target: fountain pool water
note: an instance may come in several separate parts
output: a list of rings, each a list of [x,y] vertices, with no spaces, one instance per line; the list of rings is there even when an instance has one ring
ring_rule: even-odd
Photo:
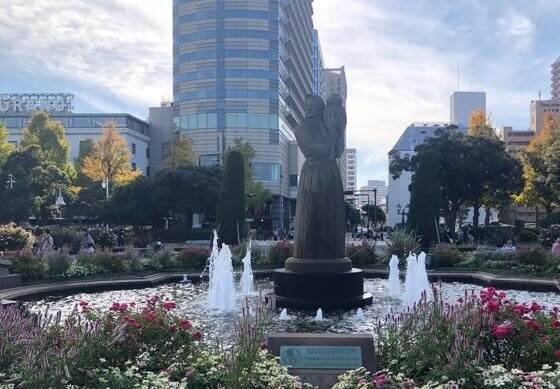
[[[249,295],[254,293],[253,279],[253,275],[251,263],[251,242],[250,239],[247,245],[246,256],[242,259],[243,267],[243,272],[240,281],[240,291],[242,295]]]
[[[417,284],[416,280],[417,270],[417,260],[414,254],[410,253],[407,259],[407,263],[405,281],[405,287],[404,300],[406,305],[410,306],[414,304],[418,299],[419,293],[417,293]]]
[[[392,255],[392,256],[389,262],[389,292],[391,296],[397,298],[401,297],[401,286],[399,276],[399,270],[398,266],[400,261],[396,255]]]
[[[155,287],[132,290],[120,290],[90,293],[82,293],[70,295],[53,295],[47,298],[25,303],[32,312],[44,312],[48,305],[50,312],[61,311],[63,316],[69,315],[80,300],[88,301],[90,309],[107,310],[114,301],[125,302],[135,302],[138,310],[149,298],[157,294],[164,300],[176,301],[177,307],[173,312],[192,321],[195,327],[203,331],[207,340],[212,343],[218,340],[224,345],[231,344],[234,334],[234,319],[249,298],[249,304],[254,306],[258,297],[254,296],[247,297],[239,295],[235,297],[235,312],[218,312],[208,307],[209,286],[207,282],[194,282],[187,284],[175,283],[162,285]],[[363,308],[363,319],[358,320],[355,310],[336,310],[328,312],[328,317],[321,321],[315,321],[316,312],[312,310],[290,310],[289,320],[280,320],[281,310],[274,311],[268,332],[349,333],[375,333],[376,324],[391,312],[399,313],[405,310],[407,306],[402,300],[390,297],[388,290],[388,281],[384,279],[365,278],[364,289],[373,295],[373,304]],[[549,307],[560,306],[560,294],[511,290],[506,292],[509,298],[522,302],[537,301]],[[464,295],[465,291],[479,292],[483,287],[477,285],[458,283],[441,283],[441,289],[445,300],[452,303]],[[255,279],[255,287],[264,295],[272,292],[274,286],[272,280],[268,278]]]
[[[287,309],[285,308],[281,310],[279,317],[280,320],[290,320],[290,316],[287,313]]]
[[[232,256],[230,249],[225,243],[220,250],[218,247],[218,239],[217,234],[214,230],[214,235],[212,251],[209,260],[208,270],[209,276],[209,281],[207,303],[209,308],[218,312],[226,313],[234,311],[235,307],[236,293],[233,273]]]

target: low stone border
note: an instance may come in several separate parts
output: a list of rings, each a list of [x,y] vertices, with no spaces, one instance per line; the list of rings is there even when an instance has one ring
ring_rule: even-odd
[[[169,282],[176,282],[181,280],[186,273],[190,280],[198,280],[202,277],[200,272],[181,273],[176,272],[159,273],[143,277],[95,280],[89,281],[72,281],[56,283],[29,285],[10,289],[0,290],[0,300],[22,300],[45,295],[78,293],[76,292],[131,289],[150,287]],[[506,276],[501,276],[479,271],[431,271],[427,272],[430,281],[435,282],[439,280],[447,282],[459,282],[476,284],[484,286],[491,286],[502,289],[510,289],[547,292],[560,292],[553,279]],[[364,276],[374,278],[388,278],[388,271],[381,269],[371,269],[363,268]],[[274,271],[270,269],[254,270],[254,276],[271,276]],[[403,278],[405,273],[400,273]]]

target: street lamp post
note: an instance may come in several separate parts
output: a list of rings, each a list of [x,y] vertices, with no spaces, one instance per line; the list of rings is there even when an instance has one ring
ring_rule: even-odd
[[[106,198],[106,202],[108,202],[109,194],[109,178],[107,177],[108,178],[104,178],[101,185],[102,185],[102,188],[105,189]]]
[[[66,206],[66,204],[63,197],[61,193],[61,189],[59,189],[59,193],[55,201],[55,207],[60,219],[62,218],[61,214],[62,216],[61,209],[59,208]]]
[[[401,224],[405,224],[405,219],[406,217],[409,213],[409,207],[408,203],[403,209],[400,203],[398,204],[397,205],[397,214],[402,216],[402,219]]]
[[[13,190],[13,185],[17,182],[14,179],[13,174],[9,173],[11,174],[8,174],[8,178],[6,182],[6,188],[11,190],[12,188]]]

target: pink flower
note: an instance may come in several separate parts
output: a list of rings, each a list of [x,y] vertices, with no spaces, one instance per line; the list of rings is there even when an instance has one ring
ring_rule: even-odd
[[[151,310],[144,310],[142,314],[145,319],[149,321],[153,322],[157,320],[157,315]]]
[[[499,325],[495,325],[492,329],[491,332],[496,338],[501,339],[505,337],[513,332],[513,325],[511,322],[507,321]]]
[[[554,354],[554,356],[555,358],[560,360],[560,349],[556,349],[553,354]]]
[[[373,378],[373,382],[374,382],[376,386],[380,386],[380,387],[389,383],[389,379],[387,377],[385,373],[376,373]]]
[[[169,328],[171,332],[176,332],[178,327],[176,326],[178,325],[171,325]]]
[[[184,319],[186,320],[181,320],[179,324],[179,327],[184,330],[188,330],[192,328],[192,323],[188,320]]]
[[[176,308],[176,303],[172,301],[165,301],[162,305],[165,310],[168,311],[172,310],[172,309]]]
[[[542,306],[535,302],[532,302],[531,306],[528,308],[533,312],[537,312],[541,310],[542,310]]]
[[[194,331],[191,335],[195,340],[199,340],[203,338],[203,335],[201,331]]]
[[[82,307],[84,307],[88,305],[89,303],[88,301],[84,300],[80,300],[79,302],[79,306]]]
[[[502,299],[506,297],[506,293],[503,291],[501,291],[497,293],[498,297]]]

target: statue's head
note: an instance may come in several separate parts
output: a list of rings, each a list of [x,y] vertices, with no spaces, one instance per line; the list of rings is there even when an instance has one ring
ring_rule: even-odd
[[[305,117],[309,119],[314,118],[319,118],[322,116],[325,106],[323,101],[321,97],[316,95],[308,94],[305,99]]]
[[[332,94],[327,100],[327,104],[323,114],[323,120],[326,127],[332,130],[344,130],[346,127],[346,121],[347,121],[345,108],[344,107],[342,98],[336,94]]]

